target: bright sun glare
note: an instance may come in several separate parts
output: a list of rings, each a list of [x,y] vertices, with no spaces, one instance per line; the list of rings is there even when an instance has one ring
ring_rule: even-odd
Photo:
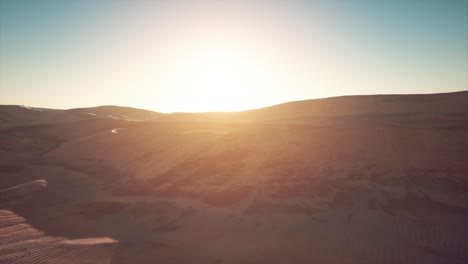
[[[164,79],[164,85],[172,92],[168,96],[174,103],[180,106],[181,111],[199,112],[208,111],[237,111],[264,106],[267,100],[275,95],[271,90],[271,71],[259,57],[259,54],[245,49],[218,45],[214,46],[208,46],[201,48],[196,48],[182,55],[172,62]]]

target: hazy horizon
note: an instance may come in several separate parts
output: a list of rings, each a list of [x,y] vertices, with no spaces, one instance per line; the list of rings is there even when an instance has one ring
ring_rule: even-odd
[[[240,110],[224,111],[192,111],[188,112],[180,111],[167,112],[159,111],[153,109],[141,107],[133,105],[114,105],[110,104],[100,105],[82,105],[74,107],[68,108],[59,108],[44,106],[33,105],[17,104],[0,104],[1,105],[10,105],[40,109],[64,110],[77,109],[83,108],[106,107],[126,107],[138,109],[147,110],[153,111],[157,113],[167,114],[178,113],[232,113],[246,111],[265,108],[290,103],[305,101],[314,100],[329,99],[343,97],[368,96],[383,96],[402,95],[400,96],[409,95],[427,95],[444,94],[459,93],[468,92],[468,90],[460,90],[458,91],[454,91],[435,93],[418,93],[408,94],[404,93],[398,94],[365,94],[341,95],[326,97],[302,99],[298,100],[289,101],[281,102],[274,104],[268,105],[252,108],[248,108]]]
[[[468,90],[468,1],[373,1],[355,0],[351,1],[287,1],[236,1],[229,2],[207,1],[78,1],[0,1],[0,104],[21,104],[31,106],[63,109],[104,105],[120,105],[166,112],[238,111],[268,106],[293,101],[347,95],[440,93]]]

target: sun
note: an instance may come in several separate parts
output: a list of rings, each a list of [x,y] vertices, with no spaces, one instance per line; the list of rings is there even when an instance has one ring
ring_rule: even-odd
[[[207,45],[203,47],[198,47],[175,58],[165,74],[162,85],[167,91],[167,98],[171,104],[172,108],[182,112],[237,111],[265,106],[274,94],[272,81],[271,71],[262,60],[259,54],[247,49],[223,45]]]

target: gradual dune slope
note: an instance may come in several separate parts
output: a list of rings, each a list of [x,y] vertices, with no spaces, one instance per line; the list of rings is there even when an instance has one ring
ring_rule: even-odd
[[[13,227],[30,232],[17,238],[9,230],[0,242],[0,249],[21,260],[25,259],[24,249],[35,248],[34,240],[21,241],[20,237],[36,236],[53,241],[47,244],[50,253],[30,258],[42,261],[71,255],[80,260],[93,256],[106,263],[266,263],[397,264],[404,263],[455,264],[468,263],[468,108],[467,91],[449,94],[368,96],[344,97],[290,103],[238,113],[168,114],[138,122],[111,118],[92,118],[42,125],[23,126],[0,130],[0,204],[4,220],[24,217],[27,226]],[[105,237],[112,240],[96,241],[88,238]],[[19,244],[9,244],[10,239],[20,239]]]
[[[20,202],[24,199],[28,198],[36,192],[42,189],[47,187],[47,181],[43,180],[35,180],[30,182],[29,182],[16,186],[2,190],[0,190],[0,201],[3,205]]]

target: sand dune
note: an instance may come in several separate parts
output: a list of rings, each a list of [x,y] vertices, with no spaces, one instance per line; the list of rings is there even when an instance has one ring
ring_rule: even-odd
[[[392,263],[467,263],[468,259],[468,135],[467,92],[449,94],[342,97],[291,103],[238,113],[168,114],[138,122],[109,118],[90,118],[45,124],[11,127],[0,130],[0,263],[15,261],[19,263],[62,263],[66,257],[76,261],[96,258],[96,263]],[[131,117],[130,113],[114,113]]]

